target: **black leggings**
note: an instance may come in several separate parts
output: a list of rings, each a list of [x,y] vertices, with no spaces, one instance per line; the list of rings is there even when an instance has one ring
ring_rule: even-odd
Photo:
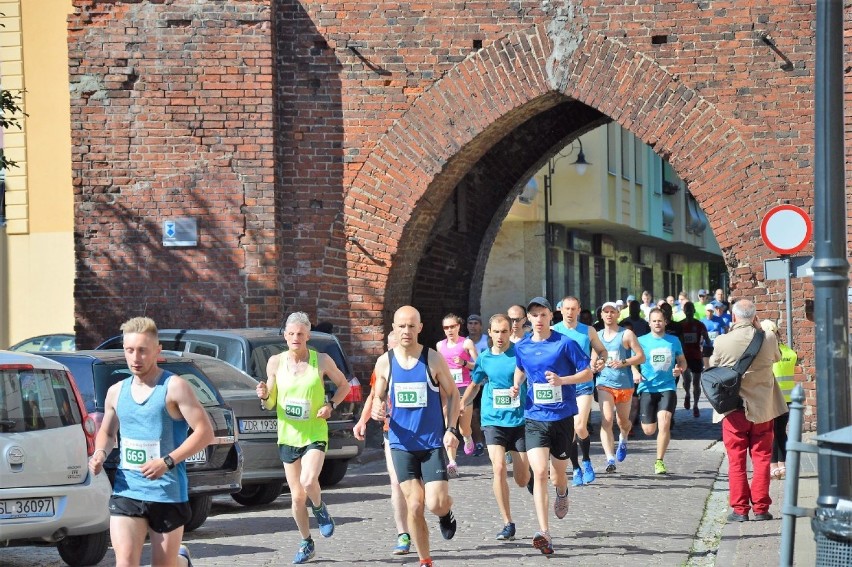
[[[698,401],[701,395],[701,370],[693,370],[688,368],[683,375],[684,379],[683,387],[687,398],[690,396],[690,383],[692,383],[692,392],[694,403]]]
[[[789,417],[789,412],[775,418],[774,421],[774,438],[771,462],[776,463],[785,462],[786,458],[787,428]]]

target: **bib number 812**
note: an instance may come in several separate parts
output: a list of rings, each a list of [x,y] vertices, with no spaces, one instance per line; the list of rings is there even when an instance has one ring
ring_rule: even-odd
[[[125,453],[125,458],[128,464],[136,465],[140,465],[145,463],[147,459],[146,451],[142,449],[127,449]]]
[[[398,404],[413,404],[417,402],[417,396],[416,392],[410,392],[402,391],[397,393],[397,400]]]

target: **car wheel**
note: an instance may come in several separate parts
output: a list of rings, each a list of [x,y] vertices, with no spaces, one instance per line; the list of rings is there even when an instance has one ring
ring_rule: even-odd
[[[348,460],[344,459],[331,459],[325,461],[322,469],[319,475],[319,481],[322,486],[333,486],[339,483],[344,477],[348,468]]]
[[[232,499],[238,503],[245,506],[256,506],[268,504],[276,500],[282,491],[283,481],[276,481],[265,484],[244,485],[239,492],[231,494]]]
[[[79,536],[69,536],[64,538],[57,543],[57,549],[59,554],[63,561],[72,567],[94,565],[100,562],[106,554],[109,543],[109,529],[102,532]]]
[[[189,502],[191,509],[191,519],[184,527],[184,532],[190,532],[200,527],[206,520],[209,515],[212,505],[213,499],[212,495],[191,496]]]

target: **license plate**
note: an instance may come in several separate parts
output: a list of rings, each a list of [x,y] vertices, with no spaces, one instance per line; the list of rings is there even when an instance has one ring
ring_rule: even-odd
[[[207,461],[206,449],[204,449],[189,457],[184,461],[187,463],[206,463]]]
[[[31,499],[20,499],[0,500],[0,519],[24,518],[51,517],[55,515],[54,498],[33,498]]]
[[[260,419],[240,419],[238,423],[240,433],[273,433],[277,432],[277,419],[265,418]]]

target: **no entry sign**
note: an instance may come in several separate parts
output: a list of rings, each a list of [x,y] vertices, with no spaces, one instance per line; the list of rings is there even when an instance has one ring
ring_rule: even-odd
[[[805,211],[794,205],[785,204],[774,207],[764,216],[761,225],[761,237],[768,247],[779,254],[784,255],[794,254],[806,247],[811,238],[813,229],[811,220]]]

